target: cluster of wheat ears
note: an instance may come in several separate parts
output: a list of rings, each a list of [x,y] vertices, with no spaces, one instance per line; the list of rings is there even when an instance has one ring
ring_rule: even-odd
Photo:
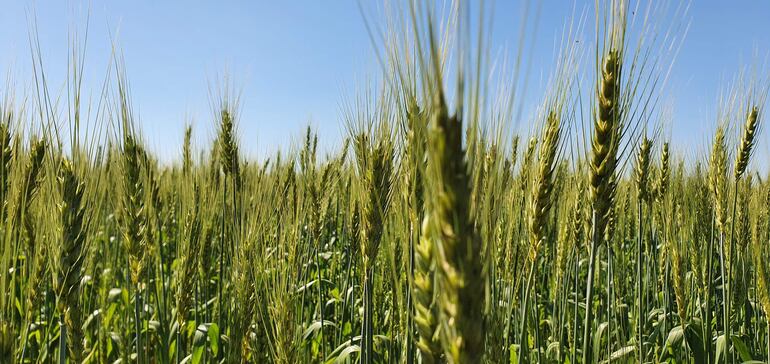
[[[648,47],[629,48],[627,3],[616,1],[598,7],[596,63],[588,88],[578,84],[579,44],[568,39],[540,111],[525,121],[533,130],[521,154],[518,135],[509,139],[503,131],[515,117],[513,91],[496,100],[490,95],[483,39],[471,39],[464,4],[456,2],[449,22],[441,26],[427,4],[414,1],[403,7],[406,33],[391,32],[382,51],[383,86],[345,105],[343,115],[349,133],[339,151],[318,158],[316,136],[310,128],[298,149],[253,163],[240,156],[238,96],[227,87],[214,99],[216,137],[209,148],[194,148],[192,126],[185,129],[181,162],[159,164],[139,133],[120,59],[95,106],[81,107],[82,61],[74,57],[64,103],[51,96],[34,50],[36,96],[20,102],[8,95],[0,108],[0,362],[5,363],[493,363],[575,363],[618,362],[725,363],[768,362],[770,345],[770,178],[749,169],[762,129],[768,80],[744,72],[718,103],[711,147],[700,156],[676,155],[660,125],[666,116],[656,91],[663,78]],[[449,72],[458,80],[447,88]]]

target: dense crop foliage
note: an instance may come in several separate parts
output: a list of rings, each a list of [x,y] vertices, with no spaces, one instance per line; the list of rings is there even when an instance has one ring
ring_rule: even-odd
[[[311,128],[296,151],[273,155],[258,164],[240,155],[238,97],[225,89],[214,101],[217,136],[208,146],[194,147],[192,126],[185,129],[181,161],[161,165],[143,142],[121,70],[93,110],[81,106],[79,84],[71,81],[66,113],[44,91],[27,106],[8,98],[0,110],[0,232],[0,362],[189,363],[423,363],[766,362],[770,356],[770,179],[752,170],[752,157],[764,124],[766,80],[742,75],[718,105],[711,148],[692,161],[676,154],[660,129],[657,86],[663,77],[646,47],[628,48],[625,4],[618,2],[604,9],[607,24],[600,24],[591,91],[576,85],[580,52],[568,40],[540,111],[529,120],[533,131],[525,144],[516,135],[509,144],[499,131],[511,120],[511,100],[496,105],[486,89],[484,63],[481,41],[468,42],[462,21],[457,23],[457,63],[448,68],[447,45],[428,10],[418,3],[407,6],[410,33],[389,41],[383,62],[387,80],[375,97],[364,95],[343,110],[349,135],[337,151],[321,158]],[[101,126],[84,133],[81,119]],[[75,60],[71,79],[78,81],[81,63]],[[37,89],[48,90],[44,77],[36,78]],[[459,82],[448,87],[451,67]]]

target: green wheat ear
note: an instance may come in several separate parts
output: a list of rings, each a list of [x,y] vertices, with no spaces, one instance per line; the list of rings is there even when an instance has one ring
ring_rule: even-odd
[[[53,284],[57,297],[57,307],[64,320],[67,330],[67,345],[70,358],[75,362],[80,362],[83,349],[83,338],[81,314],[79,300],[80,294],[79,290],[85,249],[84,208],[83,203],[84,185],[76,174],[70,161],[65,158],[61,162],[59,168],[58,183],[60,187],[61,199],[58,207],[60,216],[59,234],[61,239],[59,247],[59,263]]]
[[[233,113],[225,107],[220,114],[219,146],[219,157],[222,164],[222,168],[225,174],[232,177],[238,182],[240,179],[240,167],[238,147],[235,137]]]
[[[770,269],[767,263],[767,251],[768,246],[766,237],[770,237],[770,185],[764,190],[764,206],[761,216],[759,220],[764,220],[764,222],[757,221],[756,224],[764,224],[764,237],[758,236],[752,240],[752,249],[757,277],[757,296],[765,312],[766,320],[770,329]],[[754,235],[760,235],[760,229],[757,225],[754,230],[758,232]]]
[[[421,353],[422,361],[427,364],[440,363],[442,355],[439,337],[438,317],[439,315],[437,303],[435,299],[435,270],[433,244],[426,232],[430,231],[428,227],[428,219],[426,218],[422,229],[423,233],[415,247],[414,299],[415,311],[415,323],[419,337],[417,346]]]
[[[593,314],[592,310],[593,302],[593,275],[595,268],[595,260],[598,249],[608,234],[608,228],[613,216],[613,206],[616,194],[617,180],[616,171],[621,131],[620,122],[621,118],[620,89],[621,64],[622,60],[620,52],[612,48],[603,59],[597,96],[597,108],[594,120],[594,131],[592,139],[592,156],[590,162],[589,191],[593,211],[588,283],[586,289],[586,313],[584,323],[583,350],[583,362],[591,362],[590,335],[592,329]]]
[[[434,93],[428,129],[428,172],[426,176],[427,207],[426,217],[429,221],[424,232],[434,241],[438,273],[438,293],[440,312],[440,325],[441,340],[445,355],[450,363],[479,363],[484,354],[484,318],[486,273],[483,267],[481,239],[470,210],[471,198],[470,176],[466,166],[466,155],[463,149],[461,115],[449,116],[441,89],[438,85]]]
[[[559,143],[560,133],[560,121],[559,116],[552,112],[547,116],[546,127],[539,153],[538,166],[533,186],[532,197],[529,209],[529,220],[530,242],[535,250],[534,255],[530,257],[531,263],[536,259],[539,246],[544,238],[544,230],[547,215],[552,205],[551,196],[554,186],[553,175],[555,167],[556,156]]]
[[[652,143],[647,137],[644,137],[637,155],[636,164],[634,172],[635,182],[636,182],[638,198],[643,201],[647,201],[649,197],[649,182],[650,158]]]
[[[189,176],[192,168],[192,159],[191,152],[192,134],[192,126],[188,124],[185,128],[183,146],[183,166],[182,168],[184,176]]]
[[[135,138],[130,133],[126,133],[123,144],[122,157],[122,174],[123,186],[121,204],[123,241],[128,257],[131,282],[136,287],[145,268],[146,236],[146,228],[144,198],[144,183],[141,173],[142,164],[140,162],[142,151]]]
[[[670,174],[671,176],[669,143],[667,142],[663,144],[663,148],[661,154],[661,168],[659,174],[659,178],[656,184],[655,189],[655,199],[659,202],[663,201],[669,186]]]
[[[759,123],[759,110],[757,106],[754,106],[750,111],[747,116],[743,131],[743,135],[736,159],[734,175],[735,175],[735,179],[740,179],[745,172],[750,158],[755,141],[755,136],[757,132]]]
[[[714,137],[711,152],[709,171],[709,185],[715,210],[717,225],[720,231],[724,233],[727,222],[727,209],[726,205],[727,193],[727,149],[725,139],[725,132],[724,127],[719,126]]]
[[[598,96],[598,109],[594,127],[594,135],[592,141],[592,148],[593,152],[590,167],[590,193],[595,215],[595,234],[604,235],[611,209],[615,196],[617,157],[620,139],[619,126],[620,117],[619,92],[619,81],[621,65],[618,51],[612,49],[605,58],[603,63],[601,81]]]

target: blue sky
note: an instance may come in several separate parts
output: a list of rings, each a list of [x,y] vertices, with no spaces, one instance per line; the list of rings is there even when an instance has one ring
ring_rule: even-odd
[[[83,32],[86,18],[90,20],[86,58],[86,93],[95,96],[106,73],[112,39],[116,39],[124,54],[134,105],[148,143],[165,161],[179,157],[184,122],[193,119],[199,147],[213,135],[210,88],[226,72],[241,92],[240,136],[243,152],[251,156],[261,156],[299,140],[308,122],[318,130],[324,148],[333,147],[344,133],[339,105],[379,73],[379,67],[356,0],[236,1],[142,1],[120,2],[39,0],[35,1],[5,0],[0,17],[0,72],[9,73],[21,90],[32,84],[28,35],[32,18],[36,19],[46,71],[55,92],[63,88],[70,35],[75,28]],[[684,154],[702,147],[713,130],[716,97],[742,66],[766,60],[770,49],[770,32],[765,24],[770,12],[770,1],[693,1],[689,13],[689,32],[679,52],[669,84],[674,123],[666,129]],[[530,22],[537,18],[534,45],[528,53],[533,94],[539,95],[550,70],[562,29],[573,13],[573,2],[558,0],[544,0],[540,12],[531,11]],[[495,1],[492,54],[511,57],[517,42],[523,4],[519,1]],[[362,1],[370,10],[374,25],[382,20],[372,2]],[[577,2],[574,7],[593,13],[593,1]],[[769,141],[766,132],[758,146],[766,159]],[[658,22],[664,25],[672,19],[662,19]],[[592,22],[587,27],[589,35],[593,29]]]

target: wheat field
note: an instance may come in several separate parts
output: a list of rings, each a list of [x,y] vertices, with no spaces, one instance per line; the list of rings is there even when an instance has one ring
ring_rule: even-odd
[[[492,88],[483,34],[465,21],[465,2],[455,2],[449,19],[439,19],[423,1],[404,1],[402,21],[379,43],[383,75],[381,84],[344,104],[340,123],[347,132],[333,153],[319,155],[317,133],[309,127],[297,147],[256,160],[241,155],[239,99],[226,84],[213,101],[216,137],[205,145],[194,145],[196,129],[186,127],[181,159],[165,164],[148,148],[131,99],[125,70],[118,55],[102,95],[90,104],[81,98],[79,59],[74,56],[63,101],[55,97],[42,71],[36,68],[36,96],[21,99],[8,92],[0,108],[0,363],[767,363],[770,358],[770,176],[759,171],[768,164],[755,156],[758,146],[769,140],[763,135],[769,75],[741,70],[714,105],[708,145],[694,157],[665,132],[666,112],[661,91],[671,59],[664,51],[677,41],[633,30],[626,1],[597,3],[596,44],[583,51],[566,38],[537,113],[523,122],[532,132],[515,132],[516,96]]]

